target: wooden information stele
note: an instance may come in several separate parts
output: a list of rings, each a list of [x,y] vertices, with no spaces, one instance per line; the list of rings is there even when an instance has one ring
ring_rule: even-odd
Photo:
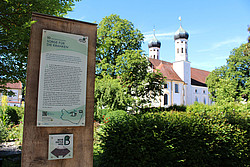
[[[33,13],[32,20],[37,21],[31,27],[31,33],[29,49],[25,105],[22,158],[22,167],[80,167],[89,167],[93,166],[93,126],[94,104],[94,92],[95,64],[97,25],[95,24],[41,14]]]

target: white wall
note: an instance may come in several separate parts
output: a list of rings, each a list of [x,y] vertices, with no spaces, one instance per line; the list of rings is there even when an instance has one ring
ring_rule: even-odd
[[[208,88],[206,87],[196,86],[192,85],[192,89],[191,89],[192,91],[191,96],[192,94],[191,100],[192,98],[192,105],[196,100],[197,97],[199,103],[210,104],[211,104],[211,100],[209,99],[209,95]]]

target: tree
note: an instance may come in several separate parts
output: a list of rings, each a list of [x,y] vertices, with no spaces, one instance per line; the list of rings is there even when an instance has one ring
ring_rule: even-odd
[[[36,12],[46,14],[58,16],[62,17],[62,16],[66,15],[68,11],[71,11],[73,6],[75,2],[80,0],[43,0],[39,1],[29,0],[1,0],[0,3],[0,66],[1,70],[0,81],[0,92],[4,91],[8,82],[12,83],[20,81],[25,82],[26,74],[27,57],[28,53],[28,49],[30,34],[30,25],[35,22],[31,20],[32,12]]]
[[[97,78],[95,82],[95,106],[98,113],[100,109],[104,108],[112,110],[126,110],[128,105],[130,104],[132,99],[130,98],[128,94],[126,94],[127,90],[127,88],[122,86],[120,83],[121,82],[120,79],[113,79],[109,76],[104,76],[103,78],[99,79]]]
[[[98,93],[100,89],[104,90],[105,97],[96,96],[96,105],[99,105],[99,108],[113,108],[117,109],[133,107],[133,108],[141,106],[141,107],[157,96],[161,94],[161,87],[164,79],[161,73],[157,73],[149,72],[149,68],[150,64],[147,58],[143,55],[143,51],[140,50],[144,38],[142,33],[137,29],[135,29],[133,24],[129,21],[125,19],[122,19],[117,15],[112,14],[101,21],[98,27],[97,34],[97,47],[96,70],[96,76],[101,79],[96,81],[96,90]],[[114,88],[118,89],[117,94],[111,93],[105,93],[107,91],[114,89]],[[125,106],[118,105],[117,101],[123,102]],[[100,87],[99,81],[103,81],[104,87]],[[117,95],[123,92],[123,96]]]
[[[96,69],[96,74],[99,76],[105,74],[109,74],[112,78],[116,78],[115,68],[116,66],[116,60],[118,56],[124,54],[126,50],[137,50],[141,49],[141,45],[143,41],[144,38],[142,33],[137,29],[135,29],[133,23],[125,19],[121,19],[118,15],[113,14],[109,16],[104,18],[103,19],[98,26],[97,35],[97,46]]]
[[[142,51],[140,50],[136,51],[132,50],[128,51],[125,51],[125,53],[121,55],[118,56],[116,60],[116,69],[117,76],[121,79],[121,83],[122,85],[127,87],[127,94],[131,95],[135,100],[133,105],[135,106],[139,106],[144,104],[149,103],[157,96],[162,94],[161,85],[165,84],[164,83],[164,79],[162,74],[157,71],[153,72],[149,70],[150,64],[146,56],[142,55]]]
[[[228,102],[238,101],[239,102],[245,100],[245,101],[249,101],[250,97],[250,60],[249,47],[249,43],[245,44],[243,44],[238,48],[232,49],[231,54],[227,60],[227,61],[226,65],[216,69],[210,73],[208,77],[206,82],[211,93],[213,101],[221,103]]]
[[[145,56],[141,55],[142,51],[130,51],[126,50],[124,54],[118,56],[116,60],[116,72],[117,78],[113,78],[108,75],[104,75],[101,79],[96,78],[95,89],[95,99],[96,109],[98,113],[100,109],[104,108],[112,110],[126,110],[129,108],[137,109],[150,102],[158,95],[162,94],[161,90],[161,86],[164,82],[164,79],[161,73],[157,72],[149,72],[149,66],[150,64],[148,60]]]

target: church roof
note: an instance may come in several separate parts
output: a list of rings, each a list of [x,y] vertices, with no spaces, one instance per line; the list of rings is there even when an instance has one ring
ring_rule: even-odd
[[[154,67],[152,68],[157,69],[159,69],[161,73],[162,73],[165,78],[166,76],[168,80],[182,81],[181,79],[174,70],[173,68],[173,64],[169,62],[163,61],[157,59],[153,59],[149,58],[149,60],[152,64]]]
[[[153,66],[153,69],[159,69],[161,73],[162,73],[164,77],[167,77],[167,80],[172,80],[185,82],[181,80],[181,79],[174,70],[173,67],[173,63],[168,62],[156,59],[149,58],[149,60]],[[210,72],[208,71],[198,69],[196,68],[192,68],[191,66],[191,85],[200,86],[206,87],[206,79]]]
[[[151,48],[152,47],[156,47],[160,48],[161,46],[161,42],[158,40],[157,39],[155,36],[155,35],[154,33],[153,38],[148,44],[148,47]]]
[[[208,71],[198,69],[194,68],[191,68],[191,85],[201,86],[205,87],[207,86],[206,83],[206,79],[210,72]]]
[[[181,25],[180,28],[176,31],[174,36],[174,40],[181,38],[183,38],[188,39],[189,35],[188,32],[183,29]]]

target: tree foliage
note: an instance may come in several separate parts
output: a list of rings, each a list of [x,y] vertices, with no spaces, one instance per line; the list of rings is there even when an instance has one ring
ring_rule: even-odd
[[[35,12],[52,15],[59,16],[61,17],[67,14],[67,12],[72,10],[75,2],[80,0],[43,0],[39,1],[29,0],[1,0],[0,3],[0,66],[1,70],[0,81],[0,91],[3,91],[5,83],[11,82],[11,83],[20,81],[24,82],[26,75],[26,67],[27,63],[28,49],[30,34],[30,27],[32,23],[34,23],[31,19],[32,12]]]
[[[213,102],[214,101],[223,103],[226,102],[241,101],[246,100],[244,101],[249,101],[250,97],[250,54],[249,49],[250,51],[249,43],[245,44],[243,44],[238,48],[232,49],[231,54],[227,60],[227,61],[226,65],[216,69],[210,73],[208,77],[206,82],[211,93]]]
[[[120,83],[120,79],[113,79],[108,76],[104,76],[103,78],[99,79],[97,77],[95,84],[95,99],[96,109],[98,113],[104,106],[106,109],[115,110],[126,110],[127,106],[128,105],[129,105],[131,101],[130,97],[126,94],[127,90],[127,88],[122,86]]]
[[[151,102],[152,99],[155,99],[156,96],[161,94],[161,86],[164,81],[162,74],[158,72],[148,72],[149,65],[150,65],[146,57],[141,55],[141,51],[135,51],[127,51],[123,54],[118,56],[116,62],[116,68],[117,78],[113,78],[108,75],[104,75],[101,79],[96,78],[95,93],[95,98],[97,110],[103,108],[114,110],[127,110],[129,106],[131,108],[135,108]]]
[[[125,19],[121,19],[119,15],[111,14],[110,16],[103,18],[103,20],[99,23],[97,33],[97,46],[96,69],[96,73],[99,75],[106,73],[112,76],[112,78],[116,77],[115,68],[116,64],[116,60],[118,56],[124,54],[126,50],[139,50],[143,41],[144,38],[142,33],[137,29],[135,29],[133,23]]]
[[[142,55],[142,51],[137,51],[131,50],[133,51],[125,51],[125,53],[117,57],[116,62],[117,75],[121,80],[121,85],[126,86],[128,91],[127,94],[132,95],[130,96],[137,100],[135,100],[134,105],[136,106],[148,103],[150,103],[153,98],[154,100],[156,96],[161,94],[161,85],[163,85],[163,83],[164,79],[162,74],[157,71],[153,72],[150,72],[149,68],[150,64],[146,56]]]
[[[142,106],[147,103],[161,93],[161,89],[160,88],[163,83],[163,78],[162,74],[157,72],[153,73],[148,70],[150,64],[147,58],[140,49],[144,38],[142,33],[137,29],[135,29],[133,24],[129,21],[125,19],[122,19],[117,15],[112,14],[101,21],[98,27],[97,34],[97,46],[96,69],[96,73],[97,77],[95,89],[97,94],[95,95],[96,99],[96,109],[106,108],[115,110],[124,109],[131,107]],[[106,93],[111,91],[113,93]]]

